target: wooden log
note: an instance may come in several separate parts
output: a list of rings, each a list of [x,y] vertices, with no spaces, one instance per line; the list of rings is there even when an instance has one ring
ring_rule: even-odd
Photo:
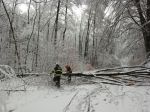
[[[23,89],[19,90],[15,90],[11,89],[13,90],[0,90],[1,91],[14,92],[23,91],[27,91]]]
[[[136,65],[138,66],[133,66],[119,67],[111,68],[101,69],[94,72],[97,72],[95,73],[104,71],[117,70],[122,70],[127,68],[138,69],[150,69],[150,68],[144,66],[140,66]]]

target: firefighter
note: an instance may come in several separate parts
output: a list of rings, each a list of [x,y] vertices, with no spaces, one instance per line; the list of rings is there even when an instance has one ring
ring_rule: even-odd
[[[51,72],[54,73],[54,76],[53,80],[58,88],[60,87],[60,80],[62,73],[62,69],[59,64],[55,64],[57,65],[55,66],[53,71]]]
[[[71,76],[72,70],[70,66],[68,65],[65,66],[66,72],[67,77],[68,75],[68,83],[72,82],[71,81]]]

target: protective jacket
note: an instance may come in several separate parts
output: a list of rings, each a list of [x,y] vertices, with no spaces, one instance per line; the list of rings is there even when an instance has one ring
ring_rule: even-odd
[[[70,66],[68,65],[64,66],[66,67],[66,73],[72,73],[72,70]]]
[[[62,68],[60,66],[56,66],[52,72],[53,74],[54,72],[54,76],[61,76],[62,72]]]

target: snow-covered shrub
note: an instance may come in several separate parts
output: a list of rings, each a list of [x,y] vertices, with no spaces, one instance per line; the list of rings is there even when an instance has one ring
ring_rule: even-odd
[[[11,78],[15,76],[15,72],[10,66],[6,65],[0,65],[0,79],[7,78]]]

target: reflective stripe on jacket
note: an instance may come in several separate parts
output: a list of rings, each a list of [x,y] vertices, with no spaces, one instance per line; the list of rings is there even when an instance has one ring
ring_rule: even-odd
[[[61,68],[60,70],[55,70],[55,76],[61,76],[62,72]]]
[[[54,71],[55,76],[61,76],[62,72],[62,68],[59,66],[60,67],[56,67],[55,66]]]

